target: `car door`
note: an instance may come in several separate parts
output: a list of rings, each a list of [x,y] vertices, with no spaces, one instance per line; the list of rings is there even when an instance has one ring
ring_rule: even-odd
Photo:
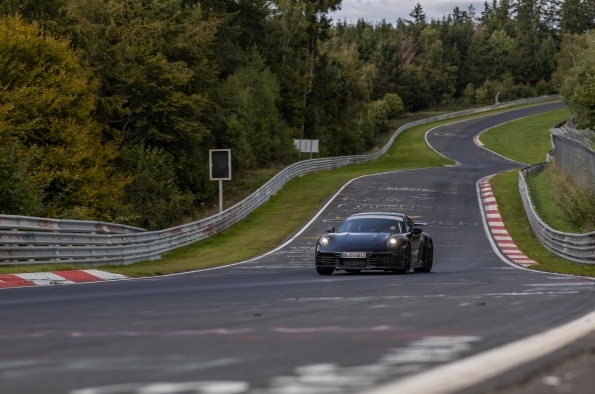
[[[407,229],[407,236],[410,240],[411,245],[412,249],[412,253],[416,256],[418,252],[421,244],[421,234],[414,234],[411,232],[414,226],[413,222],[410,218],[406,216],[405,218],[405,222]]]

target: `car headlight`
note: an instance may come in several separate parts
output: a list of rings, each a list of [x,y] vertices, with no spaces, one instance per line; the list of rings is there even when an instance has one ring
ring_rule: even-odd
[[[399,244],[399,239],[392,237],[393,238],[388,238],[386,241],[386,245],[389,247],[393,248],[398,246]]]
[[[322,246],[327,246],[330,242],[330,238],[325,236],[324,236],[320,238],[319,243]]]

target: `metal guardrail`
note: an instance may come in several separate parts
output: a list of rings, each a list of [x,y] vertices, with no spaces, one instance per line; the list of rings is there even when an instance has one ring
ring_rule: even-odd
[[[272,196],[293,178],[302,176],[312,172],[329,170],[352,164],[362,163],[376,159],[386,153],[400,133],[407,129],[420,125],[442,120],[528,103],[533,103],[560,98],[559,94],[522,100],[451,113],[420,120],[401,126],[392,136],[382,149],[370,154],[305,160],[291,165],[281,171],[260,188],[240,202],[220,213],[199,221],[159,231],[143,232],[139,229],[126,233],[126,226],[106,224],[104,234],[94,234],[96,226],[90,221],[80,227],[72,227],[76,221],[61,221],[57,228],[67,232],[23,231],[34,229],[55,230],[40,224],[33,224],[36,218],[20,227],[14,216],[0,215],[0,221],[13,219],[13,226],[3,226],[17,231],[0,230],[0,265],[65,263],[72,264],[128,264],[145,260],[158,259],[164,253],[188,244],[205,239],[224,230],[243,219]],[[66,230],[73,228],[90,228],[89,233],[76,233],[84,230]],[[125,234],[118,234],[116,229]]]
[[[0,215],[0,229],[10,229],[15,231],[32,230],[60,232],[89,233],[130,233],[145,232],[146,230],[140,228],[118,224],[103,222],[76,220],[53,219],[23,216],[9,215]]]
[[[519,189],[525,210],[532,229],[534,233],[541,243],[549,250],[555,254],[566,259],[581,263],[591,264],[595,264],[595,232],[581,234],[567,233],[555,230],[546,224],[539,216],[533,204],[530,193],[526,183],[526,176],[538,173],[544,170],[548,165],[548,163],[541,163],[521,170],[519,173]]]

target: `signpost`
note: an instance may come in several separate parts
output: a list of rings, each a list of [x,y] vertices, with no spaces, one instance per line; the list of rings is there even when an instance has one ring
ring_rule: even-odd
[[[221,213],[223,210],[223,193],[222,180],[231,180],[231,149],[215,149],[213,150],[209,150],[210,176],[210,180],[219,180],[219,208]]]
[[[294,139],[294,144],[296,148],[300,152],[300,156],[302,152],[306,153],[310,153],[310,159],[312,159],[312,153],[318,153],[319,151],[319,140],[305,139]]]

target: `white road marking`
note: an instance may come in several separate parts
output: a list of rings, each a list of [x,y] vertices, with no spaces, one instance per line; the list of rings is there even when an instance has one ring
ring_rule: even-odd
[[[229,381],[213,382],[206,381],[202,382],[161,383],[140,383],[122,384],[99,387],[74,390],[70,391],[70,394],[164,394],[226,394],[237,394],[245,392],[249,387],[246,382]]]
[[[75,282],[65,279],[65,278],[50,272],[40,272],[38,273],[28,273],[16,274],[14,275],[34,283],[40,286],[44,286],[56,284],[72,284]]]
[[[506,372],[521,365],[538,359],[565,346],[595,330],[595,311],[571,322],[539,334],[457,361],[433,369],[402,380],[387,384],[375,389],[366,391],[366,394],[446,394],[465,389]]]
[[[512,241],[512,238],[509,236],[494,236],[494,238],[498,241]]]
[[[104,280],[110,280],[123,279],[127,278],[125,275],[117,274],[104,271],[97,270],[91,269],[87,269],[89,270],[82,270],[85,272],[92,275],[100,278]]]
[[[433,364],[447,362],[454,360],[462,353],[471,350],[471,343],[479,341],[482,337],[472,336],[430,336],[411,342],[405,347],[392,349],[373,364],[348,367],[342,367],[332,363],[306,365],[295,368],[295,374],[291,376],[281,376],[272,378],[270,388],[262,390],[250,390],[251,394],[339,394],[356,390],[362,390],[375,384],[380,381],[396,374],[406,375],[418,372]]]

